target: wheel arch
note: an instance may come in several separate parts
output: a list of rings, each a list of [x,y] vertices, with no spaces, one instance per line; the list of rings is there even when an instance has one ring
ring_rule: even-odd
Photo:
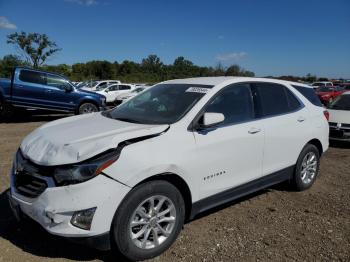
[[[91,103],[95,105],[97,107],[98,111],[100,111],[100,107],[98,103],[92,99],[87,98],[89,99],[84,99],[78,103],[78,104],[75,111],[77,113],[79,113],[79,109],[82,104],[87,103]]]
[[[316,146],[317,150],[318,149],[320,157],[323,153],[323,148],[322,143],[317,139],[315,138],[313,139],[307,142],[309,143],[306,144],[311,144],[315,146]]]
[[[161,180],[166,181],[175,186],[179,191],[183,197],[185,204],[185,221],[189,221],[192,209],[192,195],[189,187],[186,181],[180,176],[174,173],[170,173],[166,172],[168,173],[163,173],[152,176],[145,179],[136,184],[134,187],[144,183],[157,180]]]

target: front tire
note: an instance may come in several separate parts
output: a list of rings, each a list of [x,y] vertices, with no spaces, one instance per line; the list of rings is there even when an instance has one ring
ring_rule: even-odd
[[[307,189],[311,187],[315,180],[319,172],[320,158],[320,153],[317,147],[311,144],[307,144],[303,149],[298,158],[292,183],[293,181],[294,188],[298,191],[302,191]]]
[[[182,228],[184,222],[185,212],[185,206],[183,198],[181,194],[177,188],[168,182],[159,180],[145,183],[140,185],[135,188],[128,194],[119,207],[113,221],[111,232],[111,236],[117,250],[128,259],[135,261],[149,259],[159,255],[169,248],[176,239]]]
[[[90,113],[97,112],[99,111],[96,105],[92,103],[84,103],[80,105],[78,110],[78,114],[85,114]]]

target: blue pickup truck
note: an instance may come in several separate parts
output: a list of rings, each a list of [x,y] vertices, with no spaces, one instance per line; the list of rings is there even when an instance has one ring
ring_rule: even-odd
[[[76,114],[81,114],[94,112],[103,110],[106,104],[106,98],[102,95],[95,93],[78,89],[65,78],[60,75],[48,72],[22,67],[16,67],[12,75],[12,79],[0,79],[0,115],[4,115],[5,112],[12,111],[17,108],[32,109],[42,109],[57,112],[72,112]]]

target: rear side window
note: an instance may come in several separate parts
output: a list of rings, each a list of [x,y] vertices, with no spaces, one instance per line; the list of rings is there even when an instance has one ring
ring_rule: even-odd
[[[129,90],[132,88],[130,86],[124,85],[119,85],[119,90]]]
[[[46,83],[46,74],[39,72],[37,72],[29,70],[21,70],[19,75],[19,79],[24,82],[39,84],[41,84],[45,85]]]
[[[293,85],[294,88],[298,91],[313,104],[317,106],[323,107],[323,106],[319,98],[316,94],[314,89],[312,88],[305,87],[303,86]]]
[[[271,83],[254,83],[252,85],[254,92],[256,106],[256,113],[257,117],[266,117],[278,115],[292,112],[298,110],[302,106],[298,99],[294,95],[293,93],[284,86],[279,84]]]

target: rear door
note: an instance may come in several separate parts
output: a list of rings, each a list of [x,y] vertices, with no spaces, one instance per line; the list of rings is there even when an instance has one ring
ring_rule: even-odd
[[[12,97],[14,105],[19,105],[31,107],[45,107],[46,93],[45,94],[46,77],[45,73],[32,70],[28,69],[18,69],[15,73],[13,86],[12,93]]]
[[[301,151],[313,129],[308,128],[308,111],[299,99],[285,86],[280,84],[264,82],[252,84],[256,103],[257,117],[261,119],[265,130],[265,141],[263,163],[263,175],[267,175],[272,174],[286,168],[294,166]]]

